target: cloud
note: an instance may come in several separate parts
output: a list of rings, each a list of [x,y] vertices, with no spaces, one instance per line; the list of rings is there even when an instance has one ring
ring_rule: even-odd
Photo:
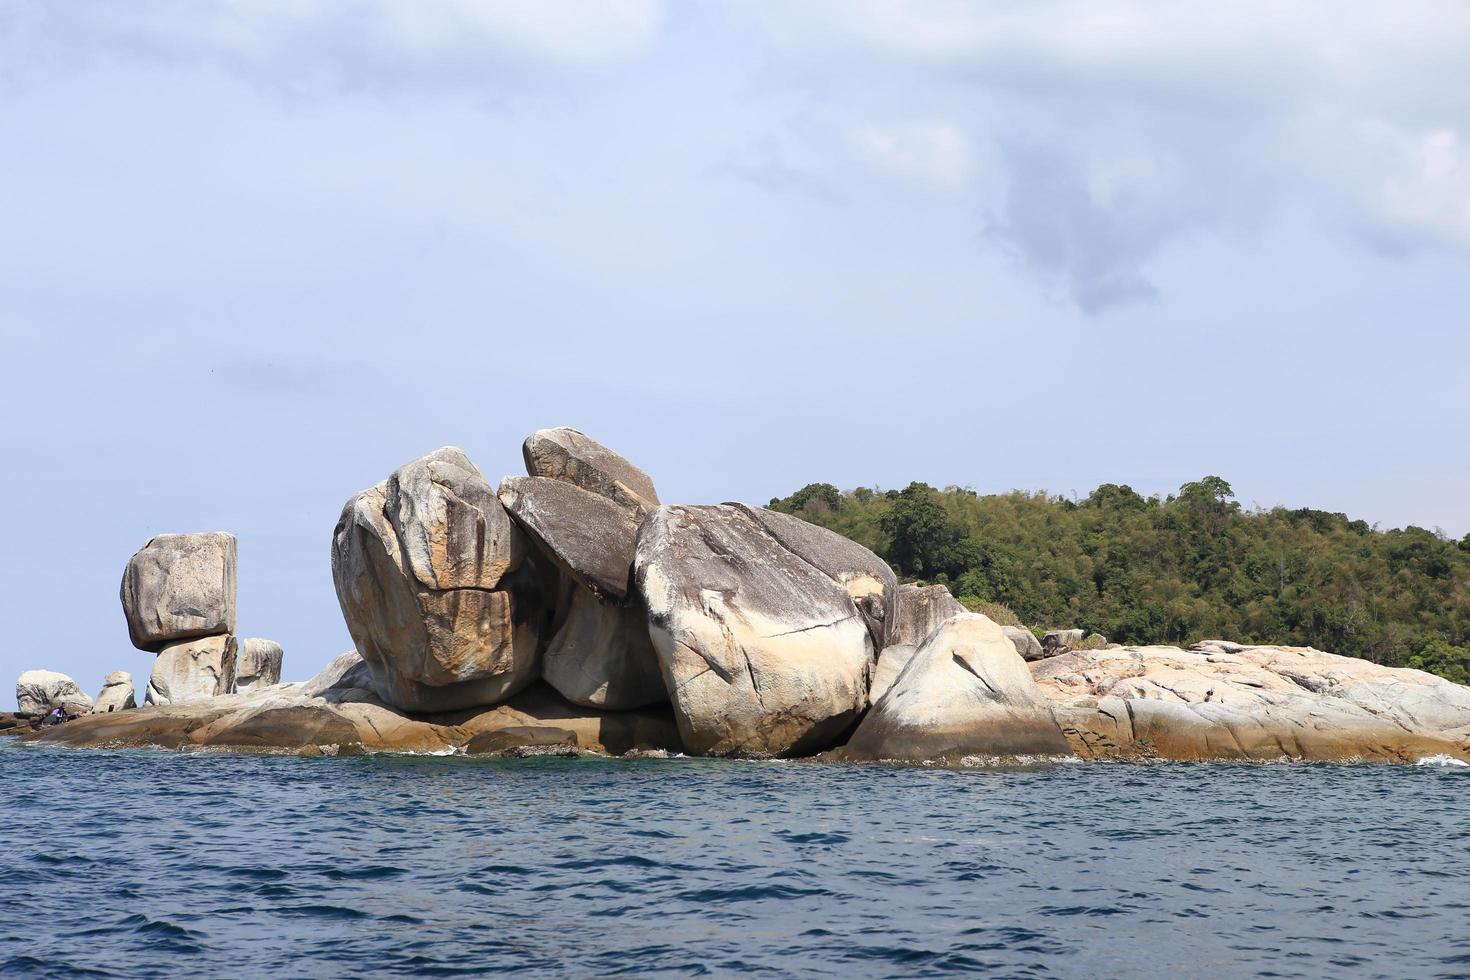
[[[522,0],[145,0],[121,4],[103,0],[70,0],[66,3],[12,3],[0,16],[8,25],[14,49],[37,60],[81,62],[122,57],[221,64],[263,84],[297,89],[378,88],[409,83],[470,84],[510,74],[595,68],[635,58],[651,44],[661,23],[658,0],[569,0],[557,3]]]
[[[956,190],[965,186],[972,175],[974,164],[970,137],[956,125],[945,122],[915,122],[887,127],[863,125],[853,131],[851,140],[858,153],[877,169],[911,182],[939,190]]]
[[[1149,0],[1040,0],[1025,4],[922,0],[809,0],[763,4],[755,16],[786,64],[808,73],[817,62],[832,80],[823,102],[860,117],[867,108],[891,111],[894,101],[873,94],[905,90],[908,104],[955,121],[944,145],[982,147],[1000,178],[942,163],[947,157],[918,114],[854,141],[858,159],[937,184],[979,180],[984,241],[1010,254],[1049,287],[1093,312],[1154,295],[1147,268],[1172,247],[1196,235],[1233,235],[1258,228],[1290,210],[1314,215],[1324,226],[1353,229],[1367,244],[1470,250],[1470,58],[1470,5],[1434,0],[1390,4],[1340,4],[1326,0],[1156,3]]]

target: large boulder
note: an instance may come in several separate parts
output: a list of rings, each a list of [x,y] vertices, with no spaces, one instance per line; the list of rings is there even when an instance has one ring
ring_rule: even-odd
[[[74,716],[89,713],[93,707],[93,701],[70,676],[49,670],[28,670],[19,675],[16,686],[17,712],[28,715],[45,715],[59,706],[68,715]]]
[[[651,478],[628,460],[575,429],[562,427],[539,430],[526,439],[523,445],[523,455],[528,475],[565,481],[611,500],[639,517],[660,503]]]
[[[214,698],[228,693],[233,689],[236,669],[237,643],[235,636],[210,636],[168,645],[157,655],[145,694],[145,704],[166,705]]]
[[[135,708],[136,704],[134,683],[130,672],[120,671],[109,673],[104,680],[104,685],[95,702],[92,712],[101,714]]]
[[[567,699],[583,706],[626,710],[668,699],[640,599],[627,594],[638,528],[631,511],[599,495],[563,481],[539,477],[508,477],[500,483],[500,498],[509,513],[567,580],[558,609],[558,625],[543,656],[542,676]]]
[[[280,683],[283,661],[283,652],[279,644],[267,639],[257,638],[244,638],[239,641],[235,684],[237,691],[243,692],[275,685]]]
[[[1071,755],[1072,751],[1053,717],[1048,704],[1017,651],[998,625],[983,615],[966,613],[953,617],[931,633],[857,729],[842,754],[853,759],[934,760],[973,756],[998,757]]]
[[[556,575],[536,556],[521,530],[509,518],[494,491],[461,450],[446,447],[399,468],[388,480],[350,499],[334,532],[332,560],[334,584],[348,629],[384,701],[413,711],[439,711],[497,703],[533,681],[539,674],[539,649],[549,622]]]
[[[921,645],[931,632],[953,616],[967,612],[966,608],[953,597],[945,585],[939,584],[922,587],[904,583],[898,587],[895,622],[888,635],[889,644]]]
[[[1442,754],[1470,762],[1470,688],[1421,671],[1383,666],[1307,648],[1231,645],[1231,651],[1212,644],[1196,652],[1161,646],[1121,647],[1070,651],[1029,666],[1078,755],[1089,758],[1162,758],[1180,760],[1363,760],[1409,762]]]
[[[235,629],[236,609],[237,542],[233,535],[222,532],[179,534],[161,534],[150,539],[128,562],[121,584],[120,596],[131,640],[137,648],[154,652],[177,640],[232,633]]]
[[[865,708],[873,659],[879,647],[871,630],[873,616],[892,606],[892,572],[875,556],[832,532],[741,504],[661,507],[648,515],[639,529],[634,580],[647,606],[650,630],[687,752],[711,755],[780,755],[820,750],[835,741]]]
[[[1003,630],[1024,660],[1029,662],[1039,660],[1047,656],[1047,652],[1033,632],[1025,627],[1017,626],[1003,626]]]

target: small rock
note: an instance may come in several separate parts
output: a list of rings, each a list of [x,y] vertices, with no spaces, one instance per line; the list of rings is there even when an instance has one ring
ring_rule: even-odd
[[[95,702],[92,712],[102,714],[116,711],[132,709],[136,707],[134,683],[130,672],[118,671],[105,676],[104,685]]]
[[[1002,629],[1025,661],[1034,661],[1039,660],[1047,656],[1046,650],[1032,631],[1024,627],[1012,626],[1003,626]]]
[[[472,755],[505,753],[512,749],[536,747],[543,748],[560,748],[569,746],[575,752],[577,748],[577,738],[574,732],[567,729],[547,726],[512,726],[478,734],[469,740],[464,747],[465,752]]]
[[[239,641],[235,686],[235,690],[242,693],[279,684],[282,672],[283,652],[279,644],[267,639],[255,638],[244,638]]]
[[[575,429],[562,427],[539,430],[527,438],[523,445],[523,455],[528,475],[563,481],[604,497],[631,512],[637,520],[660,503],[651,478],[628,460]]]
[[[57,707],[61,707],[67,716],[77,716],[88,713],[93,709],[93,702],[68,675],[46,670],[30,670],[21,674],[17,680],[16,693],[18,713],[43,717]]]

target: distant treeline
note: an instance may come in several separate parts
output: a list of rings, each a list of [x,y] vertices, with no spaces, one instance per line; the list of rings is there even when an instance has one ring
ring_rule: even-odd
[[[912,483],[903,491],[860,488],[843,493],[830,484],[811,484],[768,506],[830,528],[878,552],[907,580],[941,582],[972,609],[1002,604],[1029,626],[1083,627],[1125,644],[1159,643],[1184,644],[1207,638],[1309,646],[1393,666],[1412,666],[1470,684],[1470,535],[1457,542],[1421,527],[1380,531],[1342,514],[1306,509],[1243,510],[1227,481],[1211,476],[1182,486],[1177,495],[1144,497],[1126,485],[1104,484],[1083,500],[1019,491],[985,497],[965,488]]]

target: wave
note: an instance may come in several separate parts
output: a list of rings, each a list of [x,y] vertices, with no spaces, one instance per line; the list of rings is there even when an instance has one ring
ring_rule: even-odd
[[[1418,759],[1414,764],[1418,766],[1453,768],[1470,768],[1470,763],[1445,754],[1437,754]]]

